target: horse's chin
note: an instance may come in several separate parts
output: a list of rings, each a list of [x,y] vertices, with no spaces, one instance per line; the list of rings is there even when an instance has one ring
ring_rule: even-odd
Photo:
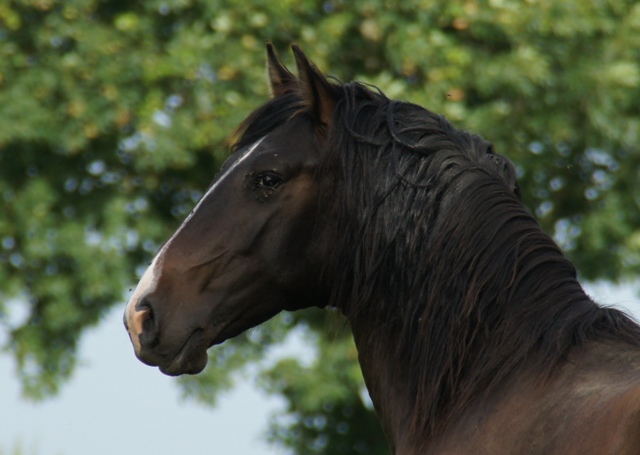
[[[202,354],[192,357],[185,361],[174,361],[167,366],[160,366],[159,368],[162,373],[169,376],[177,376],[185,374],[195,375],[203,371],[207,364],[208,358],[206,351],[205,350]]]
[[[208,356],[207,351],[208,345],[205,341],[203,336],[202,331],[198,330],[191,335],[183,347],[178,353],[175,358],[165,365],[159,365],[160,372],[170,376],[178,376],[184,374],[197,374],[203,371],[207,364],[208,360]]]

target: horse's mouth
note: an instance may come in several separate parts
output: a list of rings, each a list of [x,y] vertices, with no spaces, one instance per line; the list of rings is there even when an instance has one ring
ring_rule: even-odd
[[[157,366],[162,373],[171,376],[178,376],[184,374],[190,374],[194,375],[203,371],[208,362],[208,356],[207,352],[210,347],[224,342],[230,338],[232,338],[243,332],[247,327],[240,321],[235,321],[235,323],[224,323],[220,321],[216,321],[206,328],[199,328],[194,330],[174,356],[170,357],[166,357],[158,355],[154,355],[144,351],[137,353],[140,360],[150,366]]]
[[[196,329],[191,335],[173,359],[165,365],[158,365],[161,372],[170,376],[176,376],[184,374],[197,374],[203,371],[207,364],[208,360],[207,350],[209,345],[204,336],[204,331],[201,329]]]

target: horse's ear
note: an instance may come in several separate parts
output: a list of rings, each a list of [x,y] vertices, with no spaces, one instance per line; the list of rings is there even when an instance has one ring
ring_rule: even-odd
[[[298,70],[300,82],[300,87],[303,99],[307,109],[321,127],[328,128],[337,100],[338,93],[336,85],[329,82],[326,78],[296,45],[292,46]]]
[[[293,91],[298,88],[298,80],[282,63],[278,56],[272,43],[268,42],[266,45],[267,51],[267,64],[268,74],[272,96],[274,98],[276,98]]]

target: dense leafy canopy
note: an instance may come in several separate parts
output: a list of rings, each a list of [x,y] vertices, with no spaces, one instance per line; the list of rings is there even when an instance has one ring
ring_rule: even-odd
[[[15,356],[27,395],[38,397],[53,393],[73,371],[78,338],[112,306],[123,302],[127,288],[134,285],[142,267],[198,199],[228,151],[224,141],[243,118],[268,97],[264,76],[264,42],[271,39],[289,63],[288,45],[296,41],[321,68],[343,80],[359,79],[377,85],[391,97],[408,100],[445,114],[455,124],[483,135],[517,164],[526,203],[577,264],[583,278],[614,280],[640,272],[640,2],[628,0],[431,0],[383,1],[149,0],[141,3],[118,0],[12,0],[0,4],[0,255],[0,323],[7,331],[3,349]],[[274,319],[270,324],[212,350],[212,364],[203,376],[183,381],[186,393],[208,402],[232,382],[234,372],[262,356],[266,348],[282,341],[288,328],[299,327],[311,333],[318,348],[311,364],[289,359],[269,368],[261,377],[266,389],[289,399],[288,417],[275,421],[271,438],[301,453],[386,453],[371,411],[362,400],[362,380],[355,362],[355,351],[342,322],[325,322],[325,314],[309,311]]]

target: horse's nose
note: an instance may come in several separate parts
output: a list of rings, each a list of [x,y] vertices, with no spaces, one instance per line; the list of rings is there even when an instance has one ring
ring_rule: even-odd
[[[137,348],[153,348],[158,344],[159,338],[159,332],[158,323],[151,299],[147,295],[141,297],[135,305],[129,308],[125,317],[125,325],[131,336],[132,340]]]

